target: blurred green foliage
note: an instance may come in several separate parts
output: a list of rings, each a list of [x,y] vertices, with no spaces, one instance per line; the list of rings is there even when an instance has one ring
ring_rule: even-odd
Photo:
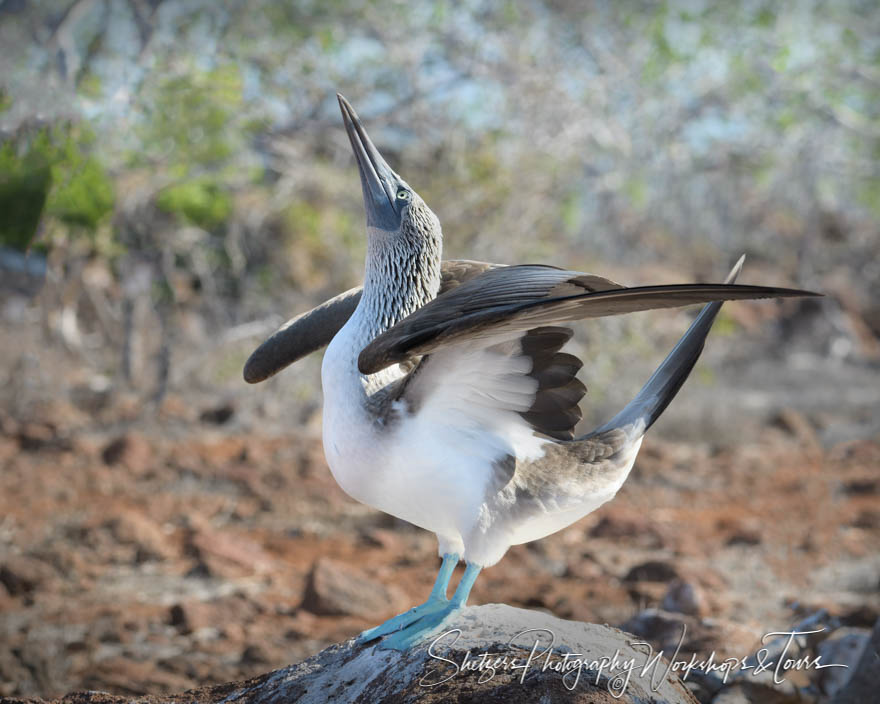
[[[91,232],[113,211],[115,200],[114,188],[109,175],[100,158],[93,153],[96,135],[87,124],[77,124],[70,127],[58,127],[41,133],[35,148],[44,153],[51,166],[53,187],[47,201],[47,211],[65,223],[80,226]]]
[[[218,227],[230,217],[233,207],[232,201],[229,194],[221,183],[209,177],[202,177],[164,188],[158,194],[156,201],[158,207],[168,213],[179,215],[183,220],[208,230]]]
[[[0,243],[19,250],[27,249],[36,232],[39,221],[44,212],[64,224],[77,227],[90,235],[113,212],[115,197],[112,181],[100,159],[94,152],[96,139],[94,131],[85,123],[62,123],[53,126],[20,133],[0,147]]]
[[[138,151],[131,153],[132,165],[161,164],[178,176],[185,176],[203,169],[220,167],[243,146],[244,136],[234,122],[242,102],[240,69],[235,64],[226,64],[206,71],[194,67],[176,68],[177,75],[162,78],[154,88],[151,84],[139,98],[143,113],[139,129],[140,142]]]
[[[27,250],[36,232],[51,185],[51,168],[45,156],[37,152],[30,151],[20,156],[11,141],[0,146],[0,244],[21,251]]]

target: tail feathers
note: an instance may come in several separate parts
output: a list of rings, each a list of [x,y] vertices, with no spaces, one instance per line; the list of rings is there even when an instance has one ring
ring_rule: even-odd
[[[703,349],[705,340],[723,302],[717,301],[706,304],[687,331],[633,400],[610,421],[590,433],[588,437],[610,430],[630,426],[640,426],[640,434],[647,430],[663,412],[676,395],[693,368]],[[734,283],[741,270],[745,258],[744,254],[734,266],[724,283],[729,284]]]

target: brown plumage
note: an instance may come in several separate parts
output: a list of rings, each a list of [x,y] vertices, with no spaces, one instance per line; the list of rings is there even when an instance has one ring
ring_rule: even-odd
[[[579,404],[588,389],[575,377],[583,363],[576,356],[558,351],[573,335],[571,329],[559,327],[542,327],[530,330],[521,339],[523,354],[532,360],[532,368],[529,375],[539,383],[531,408],[520,414],[536,431],[559,440],[567,440],[574,438],[574,430],[582,415]]]

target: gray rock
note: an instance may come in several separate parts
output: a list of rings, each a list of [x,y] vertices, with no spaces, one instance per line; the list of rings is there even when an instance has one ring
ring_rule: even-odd
[[[372,702],[548,702],[670,704],[692,704],[696,701],[674,674],[664,680],[665,662],[641,676],[646,654],[631,647],[637,639],[612,627],[561,620],[547,614],[496,604],[463,609],[444,635],[433,638],[405,653],[378,649],[374,644],[357,645],[352,641],[330,647],[304,662],[260,678],[225,696],[224,702],[243,704],[296,701],[302,704]],[[630,661],[635,665],[620,699],[611,694],[622,683],[625,671],[601,666],[604,657],[608,663],[616,654],[618,663]],[[557,668],[565,661],[572,666],[567,674]]]
[[[665,678],[666,662],[660,661],[643,673],[647,655],[631,645],[640,639],[609,626],[564,621],[544,613],[491,604],[463,609],[449,626],[451,632],[431,638],[404,653],[378,649],[374,644],[360,645],[351,640],[327,648],[304,662],[243,682],[193,690],[179,695],[128,699],[97,692],[74,693],[63,698],[63,704],[104,704],[176,702],[198,704],[280,704],[287,701],[302,704],[431,703],[450,702],[548,704],[575,702],[581,704],[698,704],[674,673]],[[633,668],[623,688],[627,663]],[[568,673],[558,670],[563,661],[570,665]],[[617,669],[608,665],[616,658]]]
[[[811,670],[811,677],[820,691],[830,698],[837,694],[847,684],[857,667],[870,639],[871,631],[867,629],[856,629],[846,628],[840,629],[827,639],[818,644],[817,653],[821,658],[823,663],[841,664],[847,666]]]
[[[724,688],[716,697],[711,700],[711,704],[804,704],[813,700],[802,697],[795,691],[784,692],[772,686],[758,682],[735,682]]]
[[[876,700],[877,690],[877,684],[880,679],[880,620],[878,620],[873,629],[870,638],[854,671],[846,684],[832,700],[832,704],[858,704]]]

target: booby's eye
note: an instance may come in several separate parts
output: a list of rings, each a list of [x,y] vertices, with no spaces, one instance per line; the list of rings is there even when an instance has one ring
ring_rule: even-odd
[[[402,188],[397,191],[396,195],[397,199],[402,200],[410,200],[410,192]]]

